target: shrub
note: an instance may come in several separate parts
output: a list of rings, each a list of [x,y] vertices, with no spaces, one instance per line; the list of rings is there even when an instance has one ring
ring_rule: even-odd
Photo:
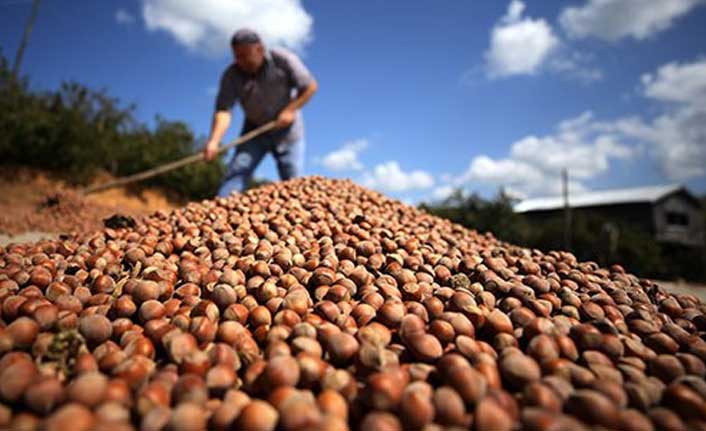
[[[689,247],[656,241],[650,234],[618,220],[609,220],[598,215],[575,211],[572,217],[572,251],[578,259],[595,261],[604,266],[618,262],[632,272],[644,277],[668,279],[682,278],[697,281],[706,281],[706,247]],[[514,213],[512,200],[501,191],[494,199],[486,200],[475,194],[467,197],[458,192],[442,202],[433,205],[424,204],[420,207],[429,212],[482,232],[491,231],[500,239],[528,247],[547,251],[565,249],[563,242],[564,234],[563,217],[559,215],[540,221],[531,221],[520,214]],[[619,233],[611,246],[611,240],[605,228],[610,223]],[[704,198],[704,216],[706,219],[706,198]]]
[[[63,83],[57,91],[30,91],[26,77],[12,82],[6,60],[0,54],[0,160],[7,165],[29,166],[54,172],[73,184],[85,184],[99,171],[106,171],[116,176],[130,175],[191,154],[203,146],[185,123],[157,118],[157,124],[153,130],[136,120],[133,105],[123,106],[118,99],[110,96],[106,90],[95,91],[75,82]],[[216,192],[224,171],[223,163],[217,160],[209,163],[198,163],[151,179],[144,183],[166,189],[180,197],[191,199],[210,197]]]

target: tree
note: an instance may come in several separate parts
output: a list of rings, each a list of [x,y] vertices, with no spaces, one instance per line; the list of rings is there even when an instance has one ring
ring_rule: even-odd
[[[596,214],[577,211],[573,214],[571,251],[582,261],[595,261],[604,266],[618,262],[632,272],[644,277],[667,279],[682,278],[706,281],[706,248],[690,247],[658,242],[649,234],[619,220],[610,220]],[[532,221],[513,211],[513,200],[501,190],[494,198],[487,200],[476,194],[465,195],[458,189],[450,197],[439,203],[420,205],[423,210],[481,232],[492,232],[497,238],[523,246],[547,251],[564,249],[564,222],[561,214],[538,221]],[[706,195],[703,207],[706,222]]]
[[[492,200],[486,200],[475,193],[467,196],[458,188],[447,198],[438,204],[422,204],[421,208],[428,212],[481,232],[492,232],[497,237],[508,242],[523,243],[527,240],[529,227],[521,215],[515,213],[513,207],[516,202],[504,190],[500,190]]]
[[[26,79],[20,78],[12,85],[6,59],[0,56],[0,164],[28,166],[54,172],[72,184],[85,184],[99,171],[105,171],[117,176],[129,175],[188,155],[203,144],[183,122],[157,118],[157,125],[152,130],[134,117],[135,106],[123,104],[105,90],[92,90],[76,82],[63,82],[57,91],[30,92]],[[196,164],[152,179],[145,184],[161,187],[180,197],[191,199],[210,197],[216,192],[224,171],[223,162],[218,161]]]

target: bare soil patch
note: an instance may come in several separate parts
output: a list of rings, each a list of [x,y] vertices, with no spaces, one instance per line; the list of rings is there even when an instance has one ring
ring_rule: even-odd
[[[66,181],[39,171],[22,168],[11,168],[5,167],[0,172],[0,244],[11,242],[27,242],[64,233],[68,234],[91,231],[103,227],[103,219],[114,214],[120,214],[136,217],[148,214],[160,209],[170,209],[184,204],[167,198],[160,190],[149,188],[117,188],[85,196],[75,187],[70,186]],[[108,175],[104,174],[96,177],[94,181],[99,184],[112,178]]]
[[[702,302],[706,302],[706,284],[695,283],[687,282],[682,280],[672,281],[664,281],[656,280],[654,281],[673,294],[684,295],[693,295],[700,299]]]

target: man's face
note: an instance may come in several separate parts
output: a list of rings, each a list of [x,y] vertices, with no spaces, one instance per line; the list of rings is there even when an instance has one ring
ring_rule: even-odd
[[[235,59],[238,66],[246,72],[254,74],[260,69],[264,60],[264,50],[262,44],[258,43],[246,44],[241,43],[235,46],[233,50]]]

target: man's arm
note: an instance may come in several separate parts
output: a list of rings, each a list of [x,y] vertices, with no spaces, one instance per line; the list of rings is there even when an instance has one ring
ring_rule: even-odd
[[[227,111],[216,110],[213,116],[211,128],[208,141],[204,150],[204,158],[208,161],[213,160],[216,156],[218,147],[226,132],[231,122],[231,113]]]
[[[237,96],[234,81],[233,74],[234,66],[232,65],[225,70],[220,79],[218,94],[215,101],[215,106],[210,133],[207,143],[204,149],[204,158],[208,161],[213,160],[216,156],[218,147],[226,132],[231,122],[231,111],[237,100]]]
[[[313,79],[300,93],[297,98],[293,99],[280,113],[276,121],[277,127],[282,128],[286,127],[292,124],[295,118],[296,111],[304,106],[316,92],[318,88],[318,84],[316,80]]]

